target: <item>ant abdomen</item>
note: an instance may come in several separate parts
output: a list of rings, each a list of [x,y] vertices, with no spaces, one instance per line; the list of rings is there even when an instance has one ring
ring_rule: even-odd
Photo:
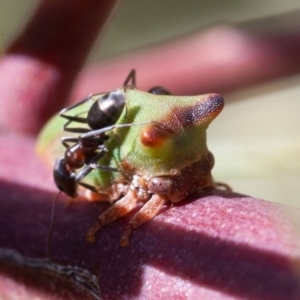
[[[97,100],[93,104],[89,110],[87,116],[87,123],[92,130],[103,128],[115,124],[121,115],[125,106],[126,98],[124,93],[118,90],[109,93]]]
[[[156,95],[171,95],[170,91],[163,87],[160,86],[156,86],[148,90],[148,92]]]

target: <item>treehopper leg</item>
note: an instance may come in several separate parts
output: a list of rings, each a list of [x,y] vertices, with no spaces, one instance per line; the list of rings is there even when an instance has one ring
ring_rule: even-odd
[[[90,243],[94,243],[95,239],[95,235],[100,228],[104,225],[112,222],[126,215],[127,214],[136,207],[137,203],[140,200],[137,196],[135,191],[131,190],[129,190],[127,194],[122,198],[115,203],[109,208],[100,215],[98,219],[94,224],[89,230],[87,233],[86,237],[86,241]]]
[[[122,236],[121,239],[120,243],[122,247],[128,246],[129,244],[129,237],[131,233],[133,230],[156,216],[161,208],[167,201],[167,199],[161,195],[155,194],[154,194],[149,201],[145,203],[145,204],[134,216],[129,222],[129,224]]]

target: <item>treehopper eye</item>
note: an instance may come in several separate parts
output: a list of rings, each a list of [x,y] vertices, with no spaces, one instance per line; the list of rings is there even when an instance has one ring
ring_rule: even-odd
[[[156,216],[163,205],[169,201],[173,203],[184,200],[188,196],[207,188],[216,186],[211,175],[214,159],[206,144],[206,131],[210,123],[221,111],[224,105],[224,99],[219,94],[210,94],[195,96],[173,96],[165,88],[155,87],[146,92],[137,90],[135,84],[135,71],[132,69],[121,88],[110,92],[92,95],[74,105],[64,109],[46,125],[40,136],[38,144],[38,151],[49,157],[59,158],[54,167],[54,178],[59,189],[72,197],[76,197],[81,186],[114,203],[103,213],[88,232],[86,238],[87,242],[94,242],[96,232],[103,226],[131,212],[139,202],[144,203],[142,207],[131,219],[126,230],[121,238],[121,246],[129,245],[129,238],[131,231]],[[60,143],[57,132],[58,126],[71,135],[62,138]],[[64,133],[60,128],[60,137]]]

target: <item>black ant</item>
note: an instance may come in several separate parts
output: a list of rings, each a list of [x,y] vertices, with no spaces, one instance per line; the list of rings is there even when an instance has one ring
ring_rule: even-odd
[[[75,198],[77,195],[77,187],[80,185],[96,193],[99,193],[94,186],[80,181],[94,169],[98,169],[115,172],[120,170],[96,163],[109,151],[104,144],[109,138],[106,134],[107,131],[122,127],[129,127],[133,125],[142,125],[137,123],[119,124],[115,124],[120,117],[126,105],[126,88],[135,88],[135,69],[130,71],[123,85],[123,90],[119,89],[105,94],[94,94],[75,104],[63,109],[59,115],[67,120],[63,128],[66,132],[79,133],[79,137],[63,137],[61,141],[63,145],[67,148],[63,157],[56,160],[53,173],[55,183],[59,190],[71,197]],[[80,114],[73,116],[66,115],[65,113],[91,100],[94,100],[94,102],[88,111],[86,117],[80,117]],[[170,95],[169,91],[161,87],[155,87],[149,90],[150,93],[164,95]],[[71,122],[82,123],[88,125],[88,128],[80,127],[69,127]],[[84,168],[77,173],[76,169]],[[71,147],[68,143],[74,143]],[[96,100],[93,99],[98,96]]]

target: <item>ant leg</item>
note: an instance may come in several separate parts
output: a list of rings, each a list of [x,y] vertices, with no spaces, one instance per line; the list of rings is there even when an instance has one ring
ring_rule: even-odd
[[[99,169],[104,171],[113,172],[119,172],[121,171],[117,168],[109,167],[110,166],[101,165],[93,163],[90,163],[90,164],[93,170],[94,169]]]
[[[95,163],[90,163],[80,171],[76,176],[76,181],[78,182],[88,175],[89,173],[95,169],[94,164]],[[102,154],[100,151],[101,157],[99,154],[99,160],[106,152]]]
[[[91,131],[91,129],[86,128],[74,127],[70,128],[72,127],[65,127],[67,126],[71,123],[69,122],[68,122],[63,126],[63,130],[67,132],[76,133],[86,133]]]
[[[87,123],[87,119],[82,117],[79,117],[80,113],[74,116],[66,115],[65,113],[87,102],[91,100],[92,99],[91,96],[90,96],[75,104],[61,110],[59,114],[59,116],[68,120],[68,122],[64,125],[66,126],[73,121],[80,123]]]
[[[89,184],[82,182],[78,182],[78,184],[91,191],[98,194],[99,192],[95,187]]]
[[[61,117],[66,118],[68,119],[70,116],[64,114],[67,112],[89,101],[93,100],[95,101],[94,97],[95,98],[99,96],[106,94],[104,93],[101,93],[97,94],[91,94],[86,98],[83,99],[83,100],[76,103],[61,110],[59,114]]]
[[[145,125],[154,122],[143,122],[139,123],[135,123],[117,124],[113,125],[105,127],[105,128],[98,129],[96,130],[92,130],[88,132],[81,135],[80,138],[83,139],[90,137],[96,136],[106,132],[109,131],[114,130],[112,129],[118,128],[129,127],[137,125]]]
[[[107,153],[107,150],[104,146],[103,149],[95,155],[91,161],[76,175],[76,179],[74,179],[78,182],[84,178],[86,176],[92,171],[95,169],[101,169],[107,171],[119,171],[118,169],[112,168],[108,166],[104,166],[97,164],[97,161],[101,158]]]
[[[123,85],[125,92],[127,87],[134,87],[135,89],[136,85],[136,74],[135,69],[132,69],[125,80]],[[131,81],[131,84],[128,83]]]
[[[65,113],[75,108],[80,106],[85,103],[89,101],[96,101],[100,96],[105,95],[102,93],[100,94],[92,94],[90,95],[86,98],[81,101],[63,109],[60,111],[59,115],[63,118],[67,119],[69,121],[64,125],[64,129],[65,131],[78,132],[84,132],[82,131],[74,131],[68,130],[68,127],[67,127],[71,122],[86,123],[87,123],[87,118],[85,117],[79,117],[80,113],[74,116],[66,115]]]
[[[70,120],[80,122],[86,123],[84,119],[84,118],[77,117],[71,116],[66,115],[65,113],[87,102],[91,101],[95,101],[99,98],[108,93],[100,93],[98,94],[91,94],[86,98],[74,104],[67,107],[66,107],[60,111],[59,115],[64,118]],[[76,119],[74,120],[74,118],[78,118]]]
[[[106,148],[103,148],[102,151],[101,151],[95,155],[95,156],[88,165],[77,174],[75,180],[78,184],[98,194],[99,194],[99,192],[95,187],[91,185],[80,181],[92,171],[95,169],[100,169],[105,171],[114,172],[118,172],[119,170],[115,168],[110,168],[112,167],[96,164],[96,163],[100,158],[104,156],[107,151]]]
[[[72,122],[75,121],[73,122],[83,123],[87,123],[87,119],[88,118],[78,117],[78,115],[73,116],[63,115],[65,114],[60,114],[60,117],[67,119],[69,121],[65,124],[67,125]]]
[[[84,133],[90,131],[90,129],[89,128],[77,127],[67,127],[73,122],[83,123],[87,124],[87,118],[82,118],[78,117],[79,113],[78,115],[71,117],[67,116],[68,120],[64,125],[63,128],[63,130],[67,132],[80,133]]]
[[[67,149],[71,146],[67,143],[78,143],[79,139],[80,138],[72,138],[66,137],[62,137],[61,140],[62,145],[66,147]]]

